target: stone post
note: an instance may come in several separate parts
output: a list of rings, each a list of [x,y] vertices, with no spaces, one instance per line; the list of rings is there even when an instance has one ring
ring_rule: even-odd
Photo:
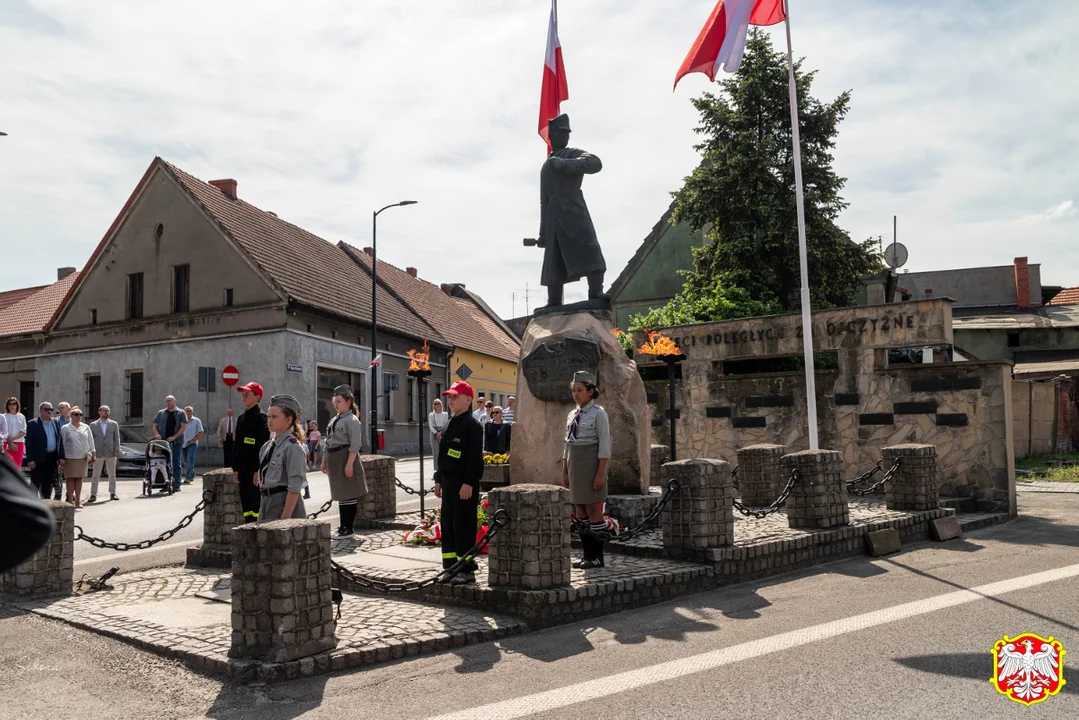
[[[797,529],[813,529],[830,528],[849,524],[849,510],[842,455],[839,451],[822,450],[807,450],[784,455],[782,459],[786,473],[796,468],[799,474],[786,503],[786,509],[789,527]]]
[[[40,597],[70,595],[72,591],[75,512],[74,506],[63,501],[43,500],[55,518],[55,531],[48,541],[30,558],[22,564],[0,576],[0,590],[5,593],[25,597]]]
[[[734,494],[731,465],[725,461],[709,459],[688,459],[666,463],[663,467],[667,480],[678,480],[679,490],[673,493],[662,514],[664,547],[694,550],[716,548],[733,544],[734,534],[733,502]]]
[[[232,640],[229,657],[254,658],[267,662],[286,662],[332,650],[336,647],[334,612],[331,595],[330,525],[316,520],[290,519],[238,526],[231,530],[232,550]]]
[[[661,444],[651,444],[650,449],[650,485],[662,485],[666,480],[663,471],[663,464],[670,461],[670,446]]]
[[[775,500],[785,487],[787,478],[783,473],[782,458],[786,450],[786,446],[771,444],[755,444],[737,450],[738,466],[738,483],[742,504],[753,507],[767,507]]]
[[[498,509],[506,509],[510,521],[491,542],[489,548],[488,581],[491,586],[505,586],[531,590],[565,586],[569,584],[571,571],[570,494],[568,489],[545,484],[522,484],[492,489],[488,494],[489,511],[492,516]]]
[[[939,480],[937,472],[937,449],[935,445],[909,443],[891,446],[882,448],[882,467],[886,473],[898,459],[900,464],[891,480],[885,484],[886,502],[888,510],[913,511],[933,510],[940,507]]]
[[[375,455],[362,455],[361,460],[366,479],[367,493],[359,498],[355,527],[370,527],[372,520],[383,518],[393,518],[396,514],[395,458],[389,456]],[[429,483],[426,489],[430,489]]]
[[[226,568],[231,566],[231,542],[230,535],[232,528],[243,524],[243,517],[239,494],[239,487],[233,480],[233,472],[226,468],[211,471],[203,475],[203,491],[211,495],[212,499],[203,511],[203,541],[201,545],[187,550],[187,565],[192,566]]]

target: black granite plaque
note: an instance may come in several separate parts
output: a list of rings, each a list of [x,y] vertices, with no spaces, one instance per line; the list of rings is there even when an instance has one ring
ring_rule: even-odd
[[[911,380],[911,392],[935,392],[965,390],[973,390],[982,388],[982,380],[978,377],[953,377],[949,378],[939,378],[916,380]]]
[[[599,345],[593,341],[577,338],[567,338],[560,341],[551,341],[543,343],[521,361],[522,370],[529,389],[533,396],[542,401],[571,403],[572,399],[570,387],[574,373],[579,370],[587,370],[597,375],[598,383],[602,388],[602,378],[598,378],[598,369],[601,353]]]
[[[653,418],[651,421],[651,427],[660,427],[665,425],[666,421],[661,418]]]
[[[762,416],[742,416],[733,418],[731,423],[732,427],[739,428],[751,428],[766,427],[766,418]]]
[[[931,400],[922,402],[903,402],[893,403],[893,414],[932,414],[937,412],[938,404],[936,400]]]
[[[674,418],[678,420],[681,416],[681,408],[675,408],[674,413]],[[669,420],[671,417],[671,411],[669,408],[664,411],[664,418]]]
[[[655,404],[659,402],[659,392],[646,392],[646,402],[650,404]]]
[[[792,407],[794,404],[794,399],[792,395],[763,395],[759,396],[747,396],[745,399],[745,408],[751,408],[782,407]]]
[[[868,414],[859,414],[859,425],[894,425],[894,417],[892,413],[870,413]]]
[[[835,406],[857,406],[860,401],[860,397],[858,393],[835,393]]]
[[[964,427],[968,425],[968,416],[963,413],[952,413],[948,414],[936,414],[936,424],[939,426]]]
[[[732,408],[729,406],[714,406],[706,408],[706,418],[728,418],[732,417]]]

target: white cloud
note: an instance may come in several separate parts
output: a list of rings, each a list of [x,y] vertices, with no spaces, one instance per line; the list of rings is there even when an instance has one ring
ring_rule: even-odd
[[[1022,221],[1031,224],[1060,221],[1076,217],[1078,213],[1072,200],[1066,200],[1048,208],[1041,212],[1036,214],[1025,216]]]
[[[89,4],[63,0],[7,0],[0,22],[0,128],[11,135],[0,139],[0,240],[9,252],[0,266],[0,289],[49,281],[58,265],[83,265],[155,154],[204,179],[235,177],[242,197],[330,239],[369,245],[371,210],[403,198],[421,202],[379,217],[380,257],[437,282],[464,281],[504,314],[523,313],[523,287],[537,288],[541,253],[519,241],[535,234],[538,222],[538,173],[544,150],[535,128],[549,3],[544,0],[476,0],[466,3],[317,1],[300,5],[282,0],[195,1],[173,6],[129,0]],[[985,2],[973,16],[969,4],[868,2],[795,3],[792,29],[796,53],[818,72],[815,90],[825,100],[852,88],[852,108],[836,148],[836,168],[849,179],[841,224],[855,239],[891,233],[893,213],[915,269],[1008,263],[1017,253],[1045,263],[1047,283],[1074,285],[1079,279],[1075,209],[1049,224],[1015,220],[1078,193],[1079,92],[1072,76],[1079,59],[1071,29],[1079,25],[1079,5],[1062,0],[1042,4],[1037,14],[1013,3]],[[561,2],[560,28],[571,98],[562,108],[574,118],[574,143],[601,156],[605,171],[585,180],[585,193],[614,279],[695,164],[695,113],[688,99],[710,88],[703,75],[690,76],[671,94],[673,75],[710,8],[711,0]],[[781,27],[769,31],[777,44],[784,43]],[[581,298],[584,288],[570,286],[569,299]]]

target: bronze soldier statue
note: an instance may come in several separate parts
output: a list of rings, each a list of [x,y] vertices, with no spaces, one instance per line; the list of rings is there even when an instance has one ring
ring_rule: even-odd
[[[588,299],[607,299],[602,290],[606,266],[593,224],[581,190],[583,174],[596,174],[603,168],[599,158],[582,150],[567,147],[571,130],[568,115],[563,114],[549,121],[549,137],[553,150],[541,169],[541,217],[539,235],[535,244],[545,250],[540,283],[548,287],[548,307],[563,305],[563,284],[587,277],[589,289]]]

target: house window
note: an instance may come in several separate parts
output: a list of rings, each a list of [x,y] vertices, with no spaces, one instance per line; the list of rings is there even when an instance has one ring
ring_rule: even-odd
[[[35,385],[34,381],[19,381],[19,400],[22,412],[28,417],[37,415],[37,409],[35,405]]]
[[[99,373],[84,374],[85,403],[83,407],[86,418],[97,418],[98,414],[98,409],[101,404],[101,378]]]
[[[190,308],[190,265],[179,265],[173,267],[173,313],[187,312]]]
[[[127,300],[127,319],[139,319],[143,317],[143,273],[134,273],[128,275]]]
[[[144,377],[143,370],[126,370],[125,383],[125,422],[135,424],[141,423],[143,418],[143,399]]]
[[[337,330],[331,330],[331,338],[333,339],[337,339],[338,335]]]
[[[417,408],[418,399],[417,383],[417,379],[411,376],[408,380],[407,392],[408,412],[408,423],[415,423],[418,415]]]
[[[233,288],[224,288],[224,299],[223,303],[224,307],[232,307],[234,303],[233,296]]]
[[[1007,347],[1020,347],[1020,334],[1017,332],[1009,332],[1007,335]]]
[[[314,331],[313,325],[308,323],[307,325],[306,323],[306,331],[309,333],[313,333]]]
[[[383,395],[385,399],[382,410],[383,420],[389,422],[396,422],[396,399],[399,386],[399,375],[395,372],[382,372],[383,391]]]
[[[90,314],[90,325],[97,325],[97,308],[91,308],[89,312]]]

